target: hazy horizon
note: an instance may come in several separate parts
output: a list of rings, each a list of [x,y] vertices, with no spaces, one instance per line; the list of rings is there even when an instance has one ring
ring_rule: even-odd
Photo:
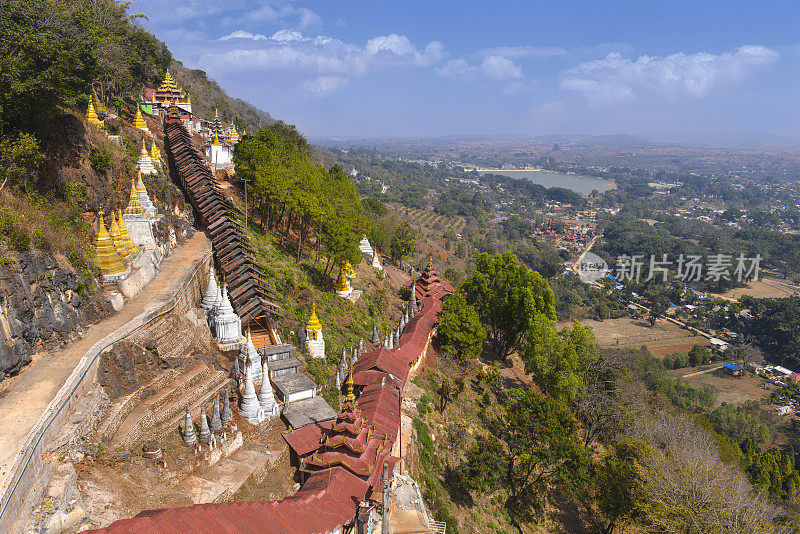
[[[501,2],[461,5],[418,2],[267,2],[232,0],[223,4],[197,0],[175,6],[162,0],[140,0],[131,8],[149,15],[143,25],[168,44],[175,58],[192,68],[204,69],[231,95],[245,100],[292,124],[311,137],[439,137],[453,135],[585,135],[630,134],[653,139],[744,138],[782,137],[794,144],[800,139],[800,106],[795,95],[800,75],[800,44],[794,30],[800,20],[800,5],[789,3],[676,2],[656,5],[636,2],[594,3]]]

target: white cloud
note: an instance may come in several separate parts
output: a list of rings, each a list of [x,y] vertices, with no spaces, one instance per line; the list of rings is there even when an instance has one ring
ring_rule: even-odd
[[[319,76],[312,80],[307,81],[303,86],[304,91],[315,96],[325,96],[338,90],[347,84],[347,79],[342,77],[332,76]]]
[[[406,36],[395,34],[380,36],[371,39],[366,43],[365,50],[366,54],[372,56],[377,56],[383,53],[388,53],[403,58],[411,58],[417,66],[430,66],[439,63],[445,56],[443,43],[437,41],[433,41],[427,44],[424,51],[420,52],[411,42]]]
[[[486,49],[479,52],[480,56],[499,56],[512,59],[521,58],[545,58],[568,55],[568,51],[559,47],[516,46],[512,47],[505,47],[498,47]]]
[[[580,93],[589,101],[597,104],[619,102],[632,99],[641,94],[651,94],[668,98],[688,97],[701,98],[716,90],[738,84],[761,69],[774,65],[781,58],[777,51],[761,46],[746,45],[725,53],[715,55],[703,52],[692,54],[678,53],[663,57],[640,56],[634,60],[624,57],[618,53],[609,53],[605,58],[582,63],[566,72],[561,83],[561,89]]]
[[[493,55],[484,58],[480,66],[470,65],[465,58],[450,59],[435,71],[439,76],[456,79],[467,80],[475,80],[481,76],[493,81],[515,82],[506,87],[506,92],[515,92],[524,88],[523,76],[521,68],[509,59],[501,56]]]
[[[240,22],[268,22],[275,23],[292,24],[293,28],[302,31],[321,28],[321,18],[313,11],[304,7],[298,8],[288,5],[277,8],[269,5],[265,5],[257,9],[247,12]]]
[[[305,40],[303,36],[300,32],[292,30],[283,29],[274,33],[271,38],[273,40],[283,42],[296,41],[300,41]]]
[[[270,39],[267,36],[259,34],[255,34],[245,31],[241,30],[237,30],[218,39],[221,41],[227,41],[233,39],[239,39],[262,40],[266,40]]]
[[[508,58],[496,55],[491,55],[484,58],[479,71],[488,78],[501,81],[516,80],[522,78],[522,72],[521,68]]]
[[[396,34],[374,37],[361,46],[344,42],[327,36],[307,37],[295,29],[283,29],[274,33],[271,37],[238,30],[222,37],[219,41],[231,43],[227,47],[223,45],[199,57],[199,63],[207,66],[212,71],[238,71],[249,69],[292,72],[299,73],[304,80],[300,82],[303,91],[310,94],[321,96],[334,92],[344,86],[350,78],[364,75],[370,70],[402,66],[429,67],[440,63],[446,56],[443,44],[437,41],[430,42],[420,49],[405,36]]]
[[[453,78],[471,79],[475,77],[478,71],[477,67],[471,66],[464,58],[460,58],[456,59],[451,59],[447,61],[435,71],[439,76]]]

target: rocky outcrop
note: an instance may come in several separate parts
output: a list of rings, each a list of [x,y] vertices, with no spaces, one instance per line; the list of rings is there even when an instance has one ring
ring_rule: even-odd
[[[63,344],[76,339],[88,324],[99,320],[113,313],[110,303],[102,297],[89,294],[86,288],[81,287],[79,278],[66,261],[60,262],[56,257],[38,252],[15,253],[5,252],[0,260],[0,380],[11,374],[16,374],[22,367],[30,362],[32,354],[42,349],[56,349]]]

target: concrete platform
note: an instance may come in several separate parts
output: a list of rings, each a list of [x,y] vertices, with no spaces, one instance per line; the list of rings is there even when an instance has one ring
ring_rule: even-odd
[[[264,467],[270,459],[270,454],[251,449],[244,449],[240,448],[229,457],[221,460],[204,473],[197,475],[191,475],[184,480],[185,490],[195,504],[214,502],[224,494],[233,494],[240,488],[255,471]]]

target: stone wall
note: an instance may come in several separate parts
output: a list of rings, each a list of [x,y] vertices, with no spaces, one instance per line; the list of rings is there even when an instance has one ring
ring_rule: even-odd
[[[30,362],[33,354],[41,350],[54,349],[79,337],[87,325],[114,314],[110,302],[98,295],[91,295],[91,288],[82,287],[80,278],[65,259],[37,252],[12,253],[6,252],[0,265],[0,382],[7,375],[14,374]]]
[[[185,313],[199,304],[203,290],[207,282],[212,253],[209,251],[169,301],[158,311],[140,315],[135,319],[99,341],[89,349],[38,421],[16,458],[5,486],[0,489],[0,532],[16,532],[19,527],[17,521],[27,504],[38,502],[37,489],[41,490],[45,476],[43,460],[50,448],[60,426],[75,409],[79,402],[94,385],[101,354],[111,346],[168,313]]]

